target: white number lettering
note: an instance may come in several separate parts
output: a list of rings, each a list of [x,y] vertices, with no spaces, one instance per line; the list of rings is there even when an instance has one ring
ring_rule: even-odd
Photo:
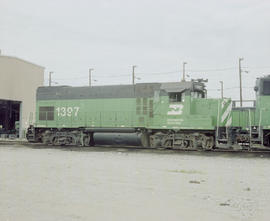
[[[74,107],[75,112],[74,114],[75,118],[78,114],[80,108],[78,107]]]
[[[60,115],[60,107],[59,107],[57,108],[56,109],[58,118]]]
[[[77,107],[59,107],[57,108],[56,109],[58,118],[59,117],[66,117],[64,116],[70,117],[74,116],[77,117],[79,112],[79,109],[81,108]]]
[[[62,117],[66,116],[66,108],[65,107],[61,107],[61,116],[64,116]]]
[[[72,116],[73,108],[72,107],[68,107],[67,110],[67,116],[71,117]]]

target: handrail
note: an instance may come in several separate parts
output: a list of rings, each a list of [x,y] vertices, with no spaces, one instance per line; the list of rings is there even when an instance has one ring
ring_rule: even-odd
[[[216,147],[218,143],[219,131],[219,127],[220,113],[220,107],[221,103],[219,99],[218,104],[218,110],[217,119],[217,123],[216,138]]]
[[[251,103],[252,101],[253,105],[254,106],[251,106],[252,107],[256,107],[256,100],[243,100],[242,103]],[[242,107],[240,106],[235,105],[239,103],[239,105],[241,101],[239,100],[232,100],[233,107]],[[248,106],[243,106],[246,107],[250,107]]]
[[[263,136],[261,136],[261,128],[262,114],[262,109],[260,109],[259,123],[259,136],[261,139],[261,144],[263,144]]]
[[[249,130],[250,140],[249,138],[250,144],[250,148],[251,146],[251,142],[252,134],[251,121],[251,110],[250,109],[248,110],[249,116]]]

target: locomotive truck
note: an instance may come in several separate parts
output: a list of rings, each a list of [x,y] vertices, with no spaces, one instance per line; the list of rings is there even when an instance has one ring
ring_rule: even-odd
[[[122,85],[83,87],[60,86],[38,87],[36,97],[36,117],[35,124],[28,127],[27,138],[29,142],[40,142],[53,145],[70,145],[91,146],[95,145],[94,134],[99,133],[136,133],[139,137],[143,147],[158,148],[167,148],[189,150],[234,149],[243,149],[248,150],[255,148],[270,149],[270,76],[257,79],[255,88],[256,94],[256,105],[252,107],[235,107],[235,103],[230,98],[207,98],[207,92],[204,79],[179,82],[159,83],[141,83],[133,85]]]

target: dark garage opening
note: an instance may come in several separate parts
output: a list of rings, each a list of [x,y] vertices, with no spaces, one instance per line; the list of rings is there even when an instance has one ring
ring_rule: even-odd
[[[19,101],[5,100],[0,100],[0,133],[2,138],[10,138],[17,137],[19,136],[20,120],[20,106],[21,102]]]

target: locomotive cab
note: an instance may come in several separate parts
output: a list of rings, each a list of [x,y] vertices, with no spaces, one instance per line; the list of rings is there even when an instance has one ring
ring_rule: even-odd
[[[193,87],[191,93],[191,97],[196,98],[206,98],[207,92],[204,82],[208,82],[208,80],[198,79],[197,81],[193,81]]]
[[[269,120],[270,112],[270,76],[264,76],[266,77],[257,78],[256,83],[254,89],[256,93],[256,100],[253,107],[235,107],[235,102],[232,111],[233,118],[232,125],[229,129],[229,136],[232,143],[236,143],[242,147],[247,148],[265,148],[269,149],[270,145],[270,118]]]
[[[161,99],[155,103],[155,118],[152,123],[150,137],[150,146],[155,147],[160,146],[168,148],[181,149],[195,149],[199,148],[206,149],[212,149],[214,145],[214,134],[218,111],[219,99],[206,99],[206,88],[205,84],[206,80],[200,79],[197,80],[185,81],[174,83],[162,83],[160,90],[165,92]]]
[[[261,143],[265,146],[270,147],[270,118],[269,120],[270,112],[270,75],[264,77],[256,79],[256,85],[254,89],[256,93],[256,123],[259,129],[259,136],[261,140]]]
[[[256,82],[256,86],[254,88],[257,97],[260,96],[270,96],[270,75],[267,76],[262,78],[257,78]]]
[[[182,118],[184,114],[185,115],[195,114],[192,108],[195,104],[194,100],[198,99],[202,99],[206,97],[206,90],[204,82],[206,82],[205,80],[199,79],[200,80],[185,81],[174,83],[163,83],[161,87],[161,91],[165,91],[166,97],[169,99],[165,102],[163,102],[164,107],[168,107],[168,110],[167,115],[175,119],[176,118]]]
[[[198,80],[193,80],[189,82],[171,83],[164,83],[161,89],[164,89],[168,94],[170,104],[171,103],[176,103],[185,102],[185,97],[188,96],[191,98],[206,98],[207,93],[204,82],[208,82],[205,80],[200,79]]]
[[[256,81],[256,85],[254,88],[254,89],[256,93],[256,100],[257,108],[261,110],[263,110],[270,109],[270,75],[268,75],[268,76],[260,78],[259,77]]]

